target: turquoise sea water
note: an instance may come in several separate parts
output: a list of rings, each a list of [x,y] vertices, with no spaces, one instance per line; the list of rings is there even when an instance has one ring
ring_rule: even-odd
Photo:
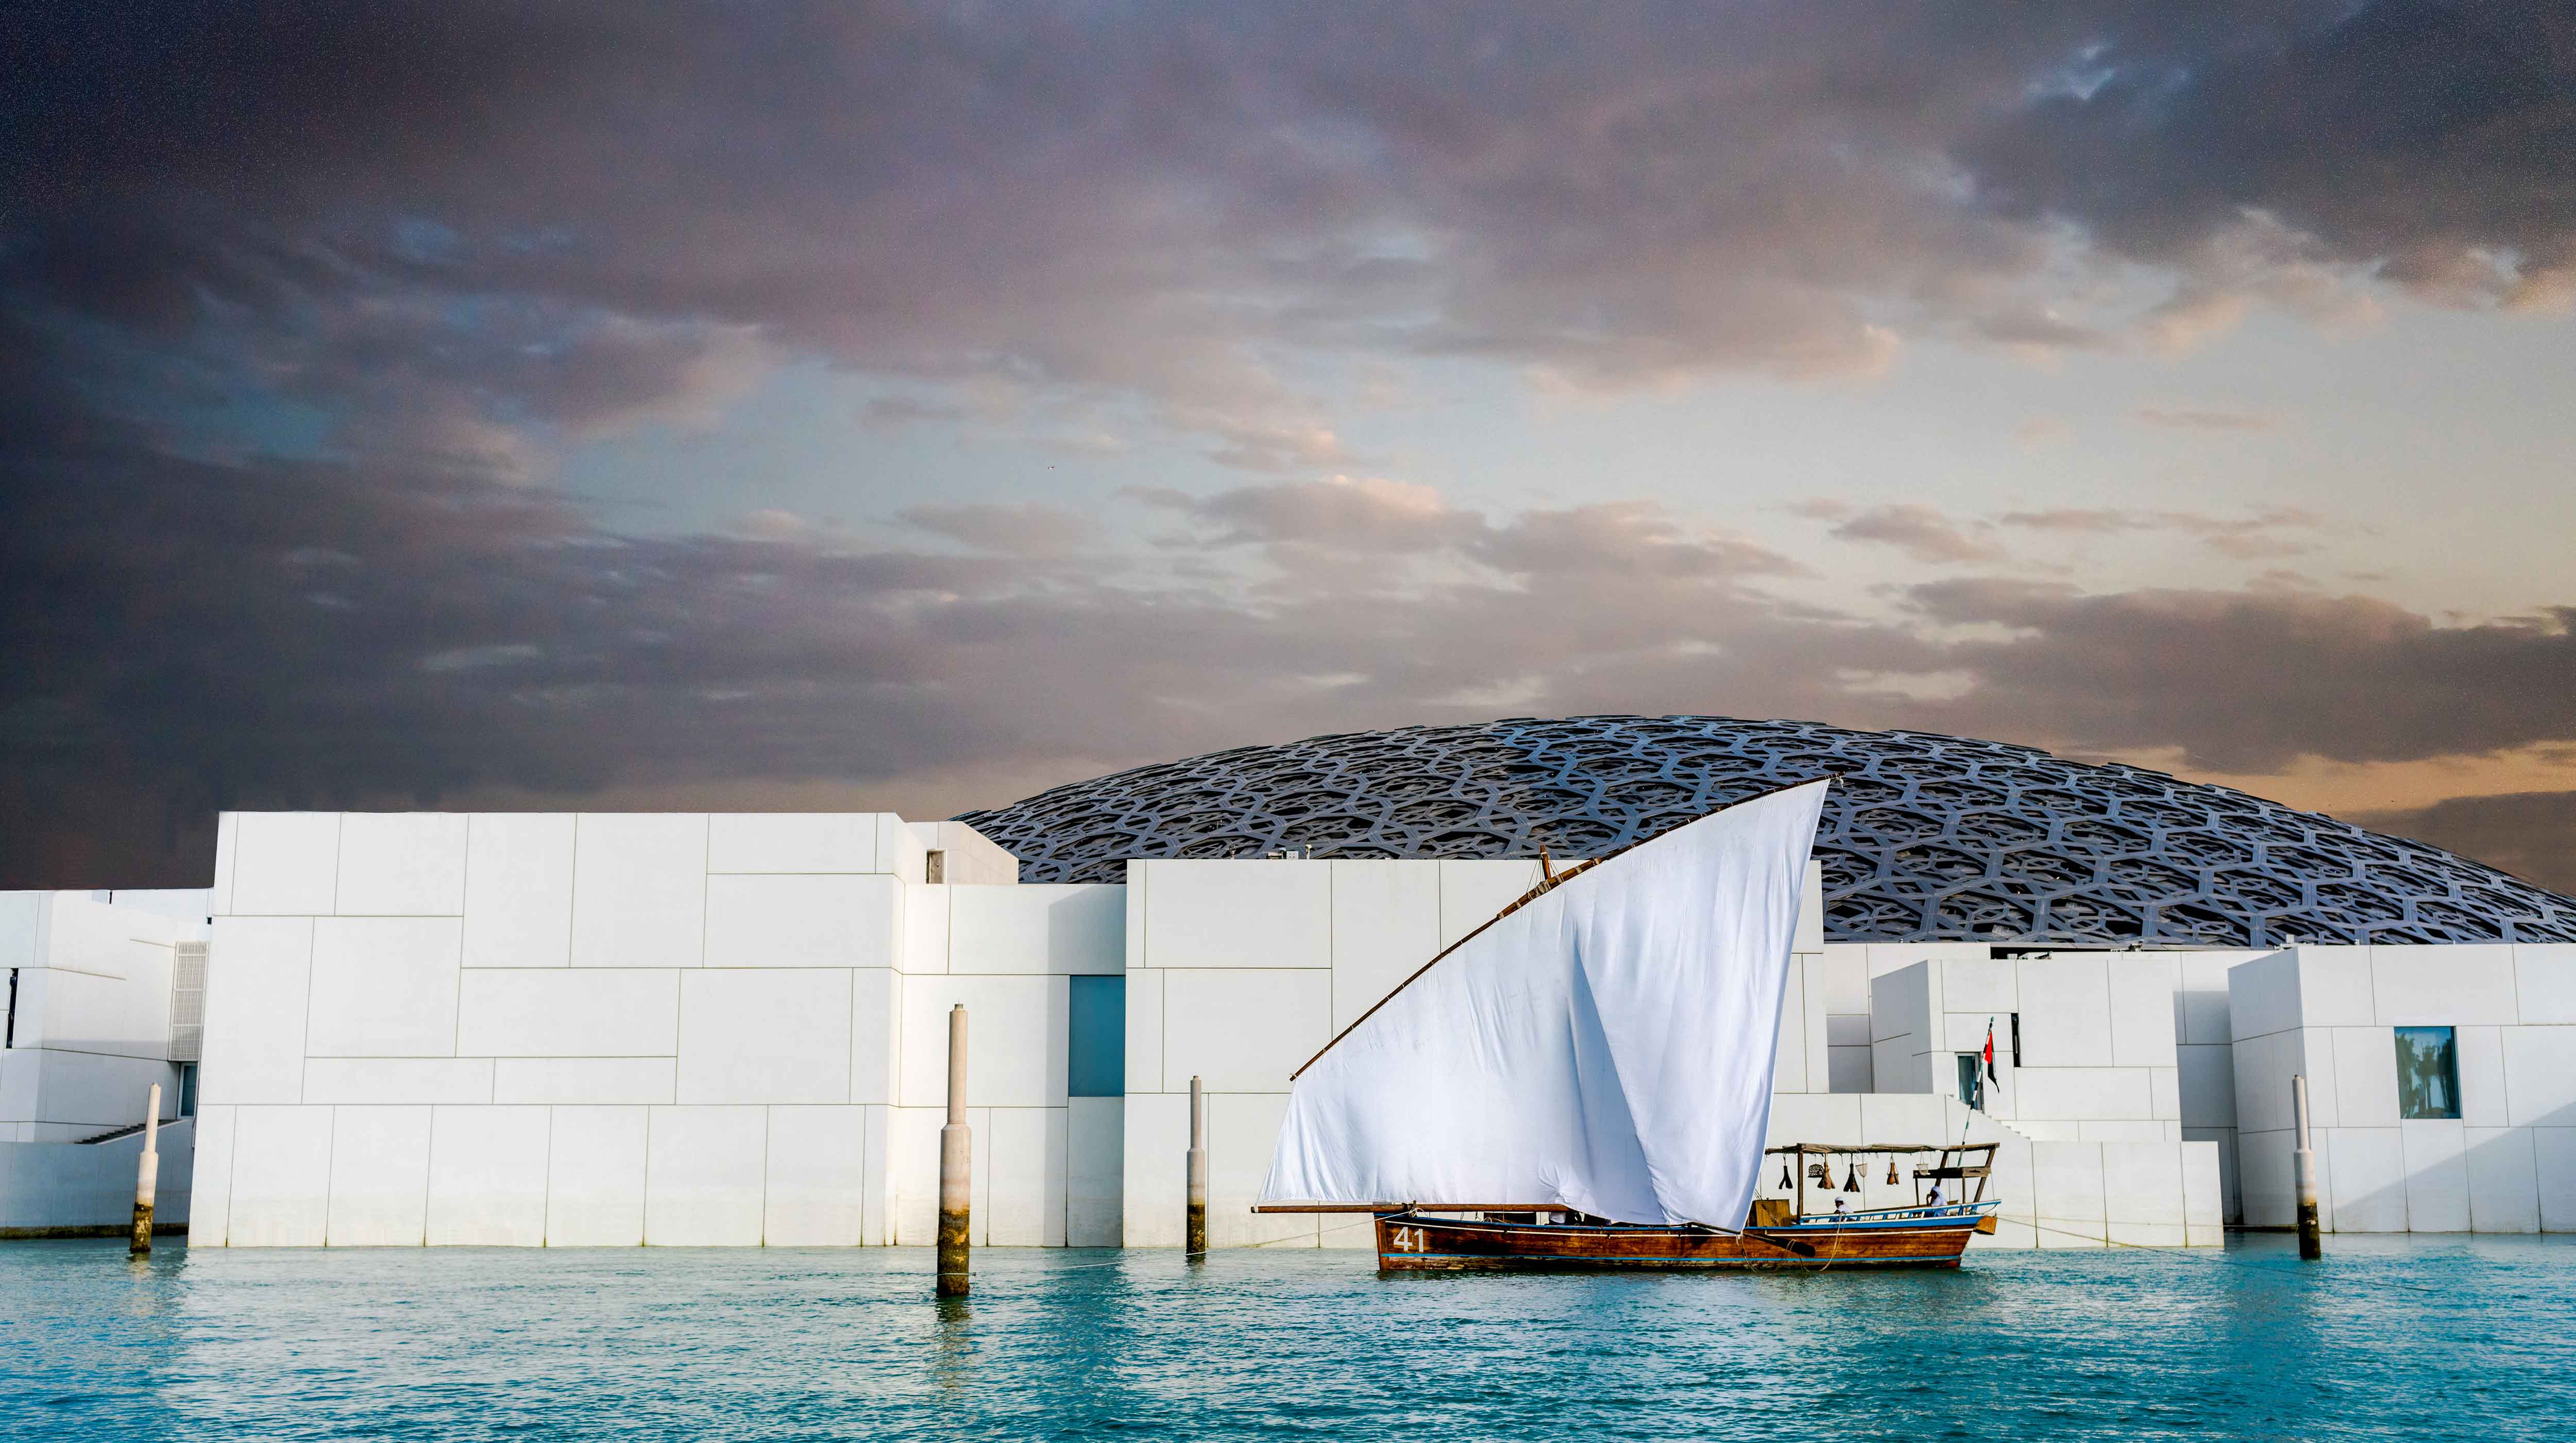
[[[166,1243],[147,1266],[129,1266],[118,1243],[0,1243],[0,1438],[26,1439],[1587,1438],[2125,1438],[2556,1437],[2576,1426],[2576,1240],[2332,1238],[2326,1263],[2301,1266],[2283,1238],[2184,1255],[2132,1251],[1974,1254],[1959,1274],[1378,1278],[1364,1253],[1241,1251],[1193,1267],[1171,1252],[979,1251],[973,1299],[944,1307],[931,1299],[925,1250],[190,1251]]]

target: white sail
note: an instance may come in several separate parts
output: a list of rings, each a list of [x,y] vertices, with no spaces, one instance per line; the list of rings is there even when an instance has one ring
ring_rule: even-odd
[[[1265,1190],[1265,1201],[1470,1203],[1558,1206],[1624,1222],[1741,1225],[1751,1206],[1764,1146],[1776,1043],[1803,876],[1828,782],[1816,781],[1736,805],[1605,860],[1484,928],[1385,1001],[1297,1076]]]

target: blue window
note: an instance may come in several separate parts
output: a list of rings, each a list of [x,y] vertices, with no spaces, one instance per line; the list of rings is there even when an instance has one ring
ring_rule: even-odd
[[[1079,1097],[1124,1097],[1124,976],[1076,976],[1069,978],[1070,998],[1068,1094]]]
[[[2458,1119],[2460,1112],[2454,1029],[2448,1026],[2395,1027],[2396,1062],[2401,1117],[2407,1119]]]
[[[1963,1053],[1956,1055],[1956,1063],[1959,1099],[1971,1109],[1983,1111],[1983,1080],[1980,1054]]]

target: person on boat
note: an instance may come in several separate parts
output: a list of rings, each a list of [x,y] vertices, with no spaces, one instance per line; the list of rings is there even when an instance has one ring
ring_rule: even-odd
[[[1939,1209],[1944,1203],[1941,1187],[1940,1179],[1934,1179],[1931,1183],[1927,1199],[1927,1207]]]
[[[1848,1204],[1845,1198],[1838,1195],[1834,1200],[1834,1206],[1833,1211],[1835,1215],[1845,1215],[1848,1211]]]

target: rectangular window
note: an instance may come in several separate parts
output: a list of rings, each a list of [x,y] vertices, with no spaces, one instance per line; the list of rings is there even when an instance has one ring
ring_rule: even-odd
[[[2018,1069],[2022,1066],[2021,1022],[2017,1011],[2010,1015],[2010,1053],[2013,1066]]]
[[[1068,979],[1070,986],[1068,1094],[1079,1097],[1124,1097],[1124,976],[1075,976]]]
[[[1983,1080],[1981,1055],[1973,1053],[1956,1054],[1957,1077],[1960,1099],[1972,1109],[1982,1110],[1982,1098]]]
[[[181,1117],[194,1117],[196,1110],[196,1098],[198,1065],[194,1063],[182,1063],[180,1067],[180,1083],[177,1115]]]
[[[2395,1027],[2396,1066],[2401,1117],[2407,1119],[2456,1119],[2461,1117],[2454,1031],[2450,1026]]]

